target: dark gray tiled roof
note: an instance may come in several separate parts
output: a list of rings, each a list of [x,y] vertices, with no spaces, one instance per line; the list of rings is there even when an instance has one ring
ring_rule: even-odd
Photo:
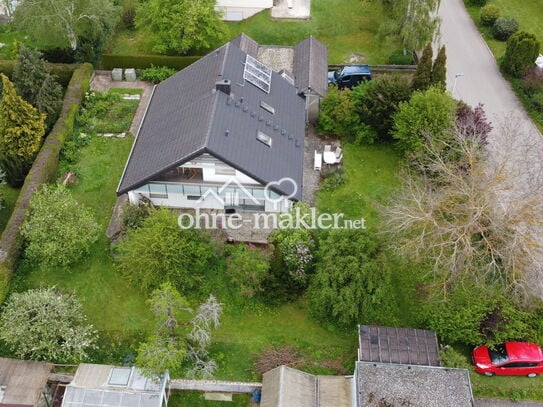
[[[327,47],[312,36],[298,43],[295,47],[294,58],[294,69],[295,83],[300,93],[310,89],[321,96],[325,96],[328,89],[327,77],[328,67],[328,62]]]
[[[435,331],[407,328],[399,328],[361,325],[359,328],[359,361],[402,364],[436,366],[440,366],[438,343]]]
[[[264,184],[287,177],[294,179],[298,186],[294,199],[301,199],[303,172],[303,152],[305,128],[305,105],[295,88],[277,73],[272,71],[271,89],[269,94],[243,79],[244,64],[247,54],[231,43],[227,43],[157,86],[130,156],[118,189],[119,194],[132,190],[155,178],[160,174],[204,152],[209,153]],[[217,80],[231,80],[231,96],[214,89]],[[272,137],[272,146],[268,147],[255,138],[258,130]],[[289,196],[293,191],[291,183],[284,183],[274,189]],[[262,100],[275,109],[275,113],[271,114],[259,106]]]
[[[248,54],[256,58],[258,53],[259,44],[254,40],[242,32],[239,36],[231,40],[230,42],[237,47]]]

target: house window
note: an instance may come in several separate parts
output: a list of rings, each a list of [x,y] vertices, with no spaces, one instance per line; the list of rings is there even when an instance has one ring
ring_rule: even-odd
[[[261,107],[265,110],[274,115],[275,111],[274,107],[273,107],[267,103],[263,101],[260,102],[260,107]]]
[[[235,176],[236,174],[236,170],[233,168],[225,166],[216,165],[215,168],[215,175],[222,175]]]
[[[150,183],[149,185],[150,193],[150,197],[153,198],[168,198],[168,194],[166,184]]]
[[[257,131],[257,137],[256,135],[257,140],[261,142],[269,147],[271,147],[272,143],[272,138],[268,135],[260,131]]]

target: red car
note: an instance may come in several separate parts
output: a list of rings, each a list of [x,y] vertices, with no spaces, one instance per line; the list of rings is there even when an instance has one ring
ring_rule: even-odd
[[[491,348],[484,345],[476,347],[473,351],[473,361],[475,365],[475,371],[486,376],[501,375],[510,375],[534,377],[543,373],[543,353],[540,346],[532,343],[520,342],[506,342]]]

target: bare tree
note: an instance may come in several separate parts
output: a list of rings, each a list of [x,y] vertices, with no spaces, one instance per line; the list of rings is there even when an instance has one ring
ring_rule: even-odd
[[[416,163],[417,169],[407,169],[402,176],[403,186],[389,206],[383,208],[386,231],[391,234],[398,250],[401,254],[415,260],[432,262],[432,269],[445,292],[452,284],[468,279],[478,284],[498,283],[511,292],[525,294],[534,276],[541,277],[543,252],[540,233],[543,229],[542,195],[543,181],[541,165],[529,165],[534,161],[528,157],[536,151],[542,152],[541,144],[528,142],[529,138],[520,136],[515,120],[507,120],[493,132],[488,149],[477,141],[477,135],[465,136],[474,129],[456,126],[449,139],[434,141],[429,136],[425,148],[425,160]]]
[[[209,358],[208,346],[211,344],[211,329],[220,327],[220,316],[222,313],[222,303],[218,302],[214,296],[210,295],[206,301],[199,306],[198,312],[191,321],[192,329],[188,336],[189,341],[188,356],[191,361],[192,368],[188,371],[189,376],[208,378],[213,376],[217,368],[217,363]]]

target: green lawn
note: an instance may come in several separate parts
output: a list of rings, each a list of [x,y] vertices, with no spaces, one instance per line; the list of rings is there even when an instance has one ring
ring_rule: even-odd
[[[14,45],[15,41],[29,45],[31,45],[28,39],[22,34],[16,31],[12,31],[8,28],[4,28],[0,33],[0,43],[5,44],[0,47],[0,59],[8,60],[13,59]]]
[[[400,46],[390,39],[379,40],[376,36],[381,22],[387,19],[380,2],[376,1],[328,0],[312,0],[311,5],[312,19],[299,21],[271,19],[268,9],[245,21],[228,23],[230,39],[244,32],[262,44],[271,45],[293,45],[310,35],[314,36],[326,44],[329,50],[329,63],[344,63],[352,53],[359,54],[365,62],[373,64],[386,63],[390,54]],[[123,31],[116,35],[109,48],[110,52],[120,54],[152,54],[152,40],[147,30],[140,31]]]
[[[0,185],[0,193],[4,201],[2,210],[0,208],[0,235],[5,228],[14,208],[15,204],[20,192],[20,188],[13,188],[8,185],[4,183]]]
[[[541,42],[543,39],[543,25],[541,22],[543,19],[543,6],[540,0],[525,0],[521,1],[507,0],[492,0],[487,4],[494,4],[500,8],[502,16],[509,16],[514,18],[520,23],[520,30],[526,31],[535,34]],[[482,33],[486,41],[496,58],[503,56],[505,51],[505,42],[498,41],[492,38],[490,34],[490,29],[481,25],[479,21],[480,13],[480,8],[470,5],[468,0],[465,0],[466,5],[469,12],[475,22]]]
[[[33,268],[23,264],[23,272],[27,274],[21,288],[28,288],[42,286],[55,286],[61,289],[75,291],[82,302],[89,318],[103,336],[118,340],[130,339],[135,336],[150,329],[151,316],[143,294],[132,286],[118,274],[114,268],[110,252],[109,242],[103,233],[93,246],[90,255],[79,263],[67,269],[47,268]],[[97,220],[105,232],[116,200],[115,190],[133,141],[133,137],[129,136],[123,139],[113,138],[93,137],[89,145],[82,149],[80,160],[75,169],[78,179],[77,185],[72,188],[73,194],[77,200],[93,210]]]
[[[357,145],[348,144],[344,145],[344,168],[347,178],[347,183],[330,192],[320,191],[317,196],[317,206],[320,211],[327,212],[344,213],[347,218],[354,219],[365,218],[367,227],[378,230],[376,206],[386,198],[397,184],[396,175],[401,158],[390,144]]]

